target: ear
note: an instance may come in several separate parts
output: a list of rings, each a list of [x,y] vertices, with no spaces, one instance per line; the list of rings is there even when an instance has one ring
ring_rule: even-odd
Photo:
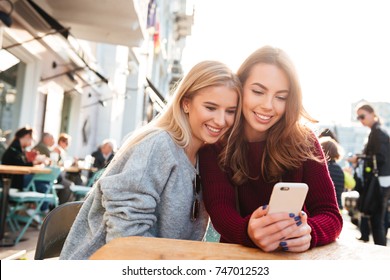
[[[186,114],[190,112],[189,111],[190,102],[186,97],[184,100],[183,98],[182,105],[183,110]]]

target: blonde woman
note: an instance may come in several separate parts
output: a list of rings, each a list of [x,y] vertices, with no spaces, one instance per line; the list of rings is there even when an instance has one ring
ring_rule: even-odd
[[[229,137],[231,128],[237,126],[236,112],[240,117],[241,99],[241,85],[237,77],[224,64],[214,61],[204,61],[194,66],[182,81],[165,111],[153,121],[132,135],[117,153],[105,172],[95,185],[93,191],[86,199],[64,245],[60,259],[86,259],[99,248],[114,238],[134,235],[141,236],[196,240],[202,240],[206,229],[208,217],[203,204],[197,165],[197,152],[206,143],[214,143],[224,136]]]
[[[310,121],[312,120],[304,110],[299,82],[292,63],[283,50],[266,46],[256,51],[247,58],[237,71],[243,87],[243,103],[241,124],[232,136],[230,145],[209,145],[200,151],[200,172],[204,189],[205,204],[214,227],[221,235],[221,242],[235,243],[258,248],[267,252],[278,250],[301,252],[313,247],[326,244],[335,240],[342,230],[342,221],[337,204],[334,187],[328,172],[322,149],[315,135],[299,121],[302,117]],[[280,181],[289,182],[305,182],[310,188],[301,214],[296,216],[292,213],[280,213],[268,214],[268,204],[274,184]]]

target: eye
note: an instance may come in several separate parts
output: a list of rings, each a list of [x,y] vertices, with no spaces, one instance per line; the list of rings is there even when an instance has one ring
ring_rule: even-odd
[[[236,109],[228,109],[230,110],[226,110],[226,114],[227,113],[231,115],[234,115],[236,113]]]
[[[283,101],[287,100],[288,96],[278,95],[280,96],[276,96],[276,98],[282,101]]]
[[[209,106],[205,106],[207,110],[211,111],[215,111],[217,109],[215,107]]]
[[[252,90],[253,93],[260,95],[264,94],[262,91],[258,90]]]

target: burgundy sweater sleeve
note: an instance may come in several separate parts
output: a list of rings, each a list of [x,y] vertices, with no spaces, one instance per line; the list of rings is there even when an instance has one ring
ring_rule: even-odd
[[[203,187],[205,205],[215,228],[221,235],[221,241],[255,247],[254,243],[250,239],[247,233],[247,229],[250,216],[241,217],[236,209],[235,192],[233,187],[229,180],[228,175],[219,168],[217,159],[219,151],[216,146],[205,146],[200,153],[200,169]],[[308,216],[308,223],[312,229],[311,234],[312,238],[311,243],[311,247],[315,247],[333,242],[340,234],[342,227],[342,219],[337,204],[335,190],[326,165],[312,160],[308,160],[303,165],[301,169],[294,172],[285,180],[289,181],[304,182],[308,184],[309,190],[305,203],[304,209]],[[257,186],[262,188],[261,192],[255,195],[256,197],[265,196],[260,199],[253,198],[253,193],[241,194],[241,203],[245,203],[246,206],[251,205],[249,212],[253,212],[256,208],[269,201],[269,195],[272,191],[272,185],[264,185],[264,183],[256,182]],[[317,141],[315,148],[316,152],[323,158],[323,153],[321,147]],[[258,152],[252,153],[250,157],[257,154],[250,160],[254,162],[257,156]],[[251,191],[250,187],[241,190],[245,192]],[[252,203],[255,201],[259,203]]]
[[[308,184],[309,190],[305,203],[305,210],[308,215],[308,223],[312,230],[311,234],[312,238],[311,243],[311,247],[314,247],[327,244],[333,242],[338,237],[341,232],[343,223],[337,204],[335,189],[330,176],[327,165],[310,160],[305,162],[303,168],[303,176],[302,181]],[[320,144],[317,142],[315,146],[316,152],[323,157],[323,153]]]
[[[223,237],[225,242],[240,244],[251,247],[256,247],[249,237],[247,231],[248,223],[251,216],[243,217],[240,216],[236,209],[235,192],[233,187],[228,178],[228,175],[219,168],[218,161],[218,155],[219,151],[217,147],[209,145],[203,148],[200,152],[200,172],[203,189],[204,200],[206,209],[209,214],[214,227]]]

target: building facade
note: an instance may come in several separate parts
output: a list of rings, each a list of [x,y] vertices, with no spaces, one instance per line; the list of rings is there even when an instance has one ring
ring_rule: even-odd
[[[0,127],[9,141],[15,130],[27,124],[35,128],[37,141],[44,130],[56,136],[62,132],[69,133],[72,137],[69,154],[82,158],[96,149],[103,139],[110,138],[115,139],[119,144],[126,135],[155,116],[166,102],[172,77],[171,65],[176,61],[180,62],[181,53],[185,40],[185,32],[179,28],[181,35],[177,36],[174,28],[177,28],[177,16],[184,14],[186,1],[144,0],[116,0],[114,6],[110,1],[98,0],[92,1],[82,0],[2,0],[0,4],[0,10],[9,15],[11,24],[2,18],[0,22]]]

